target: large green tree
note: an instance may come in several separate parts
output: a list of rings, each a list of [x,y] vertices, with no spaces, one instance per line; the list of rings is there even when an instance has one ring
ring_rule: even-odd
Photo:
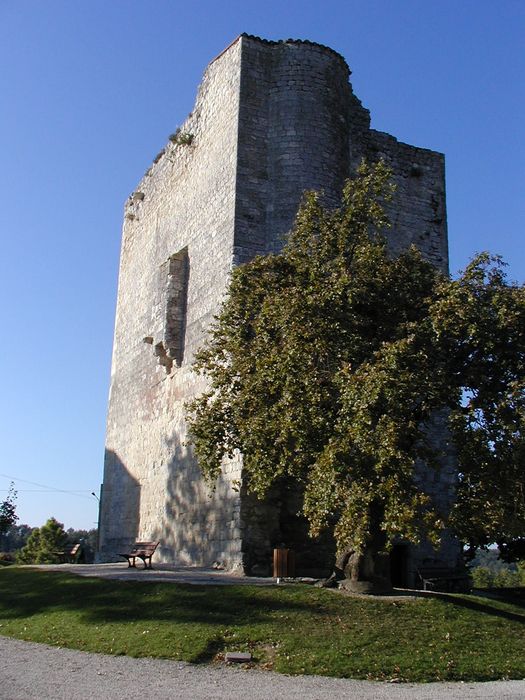
[[[223,458],[239,450],[243,455],[243,480],[248,490],[263,498],[271,487],[284,479],[296,480],[305,494],[303,510],[314,537],[328,527],[334,532],[340,553],[354,551],[360,561],[387,549],[397,537],[416,542],[424,535],[436,543],[444,526],[453,527],[460,537],[475,547],[491,541],[515,543],[525,530],[525,497],[523,492],[525,305],[524,289],[507,283],[500,260],[484,255],[478,256],[459,279],[452,281],[441,274],[413,247],[395,257],[389,256],[384,202],[393,196],[390,171],[383,163],[361,166],[356,178],[346,182],[340,209],[327,210],[316,193],[307,193],[282,253],[258,258],[233,270],[228,296],[194,367],[209,379],[209,389],[188,406],[190,436],[203,473],[212,484],[220,472]],[[428,469],[439,469],[444,459],[440,449],[431,441],[431,423],[447,420],[456,445],[458,464],[457,502],[452,512],[439,512],[417,479],[418,464],[425,463]],[[350,574],[359,577],[359,565]]]

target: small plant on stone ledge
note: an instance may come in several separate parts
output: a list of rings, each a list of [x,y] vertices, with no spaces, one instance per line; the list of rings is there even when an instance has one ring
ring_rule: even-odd
[[[179,127],[176,131],[169,136],[169,140],[176,145],[191,145],[194,139],[194,134],[187,132],[182,132]]]
[[[156,164],[158,163],[164,154],[165,153],[165,149],[162,149],[156,156],[153,160],[153,163]]]

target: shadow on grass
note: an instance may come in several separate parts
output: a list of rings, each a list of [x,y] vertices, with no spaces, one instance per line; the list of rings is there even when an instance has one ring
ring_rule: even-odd
[[[83,578],[60,572],[47,572],[9,567],[0,572],[0,617],[13,620],[27,618],[41,613],[74,612],[87,624],[135,622],[167,622],[177,624],[201,624],[210,627],[247,626],[275,622],[276,614],[306,614],[310,617],[326,614],[323,592],[314,592],[306,598],[303,587],[281,589],[245,586],[221,586],[105,580]],[[523,624],[525,615],[503,607],[514,602],[432,592],[417,597],[437,599],[449,605]],[[218,650],[211,647],[202,651],[207,660]],[[213,640],[220,645],[220,640],[213,633]]]
[[[201,663],[208,663],[212,661],[218,653],[224,650],[225,646],[225,641],[220,635],[207,641],[206,646],[192,657],[191,662],[196,664]]]
[[[67,574],[16,569],[12,568],[0,576],[0,617],[7,619],[23,618],[43,613],[74,611],[82,616],[83,621],[90,623],[162,621],[176,623],[199,623],[209,625],[251,625],[268,621],[274,612],[316,612],[316,602],[305,603],[294,599],[293,591],[282,595],[274,590],[244,586],[221,586],[125,581],[115,581],[87,579]]]
[[[525,608],[525,586],[509,588],[498,588],[474,589],[474,595],[481,597],[508,603],[517,606]]]
[[[516,613],[499,607],[496,603],[506,603],[515,606],[524,607],[524,601],[512,600],[507,597],[495,597],[486,598],[486,602],[481,602],[478,597],[462,596],[436,592],[428,592],[417,597],[429,597],[438,599],[446,603],[478,612],[520,623],[525,625],[525,614]]]

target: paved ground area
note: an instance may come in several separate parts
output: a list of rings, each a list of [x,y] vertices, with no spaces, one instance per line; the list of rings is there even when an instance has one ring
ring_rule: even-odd
[[[235,667],[198,665],[163,660],[108,656],[65,649],[0,637],[0,700],[141,700],[145,697],[161,700],[245,700],[269,700],[285,698],[289,700],[441,700],[522,700],[525,696],[525,681],[452,684],[448,683],[414,684],[390,684],[309,676],[293,677]]]
[[[277,579],[270,577],[255,577],[204,567],[177,566],[164,563],[157,564],[153,569],[144,569],[142,563],[138,563],[136,568],[130,567],[124,562],[116,562],[103,564],[60,564],[24,565],[24,567],[51,571],[61,571],[87,577],[95,577],[119,580],[143,580],[159,582],[187,583],[201,585],[255,585],[268,586],[277,585]],[[433,596],[432,591],[401,589],[394,589],[394,592],[385,596],[375,596],[375,598],[391,597]],[[314,583],[318,579],[307,578],[283,579],[283,583],[296,581]],[[476,595],[494,598],[492,594],[480,589],[476,589]],[[439,593],[439,596],[450,595],[446,593]],[[344,592],[344,594],[359,595],[352,593]]]
[[[171,582],[207,585],[275,585],[275,579],[269,578],[248,577],[224,571],[218,571],[210,568],[173,566],[166,564],[160,564],[151,569],[144,569],[140,561],[136,568],[130,567],[124,562],[104,564],[68,564],[31,566],[49,571],[59,571],[72,573],[83,576],[123,580],[145,580],[159,582]]]
[[[83,564],[29,565],[33,568],[49,571],[59,571],[71,573],[82,576],[104,578],[118,580],[134,580],[160,582],[185,583],[199,585],[246,585],[269,586],[277,585],[277,579],[270,577],[250,577],[225,571],[220,571],[209,568],[176,566],[168,564],[159,564],[152,570],[144,569],[139,562],[136,568],[130,567],[125,563],[118,562],[105,564]],[[394,593],[383,596],[375,596],[379,598],[387,597],[390,599],[411,597],[415,595],[426,595],[430,592],[395,589]],[[287,580],[316,582],[316,579],[300,578]],[[359,595],[346,592],[342,592],[343,595]]]

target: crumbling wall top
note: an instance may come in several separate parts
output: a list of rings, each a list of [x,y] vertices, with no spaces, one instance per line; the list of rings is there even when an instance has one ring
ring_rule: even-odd
[[[318,48],[330,55],[338,59],[348,73],[348,75],[351,75],[351,71],[344,57],[333,49],[325,45],[308,40],[290,38],[281,40],[270,40],[262,38],[258,36],[243,32],[235,39],[220,53],[209,63],[212,63],[219,58],[235,44],[239,39],[244,38],[250,39],[269,46],[290,45],[299,45],[310,46]]]

